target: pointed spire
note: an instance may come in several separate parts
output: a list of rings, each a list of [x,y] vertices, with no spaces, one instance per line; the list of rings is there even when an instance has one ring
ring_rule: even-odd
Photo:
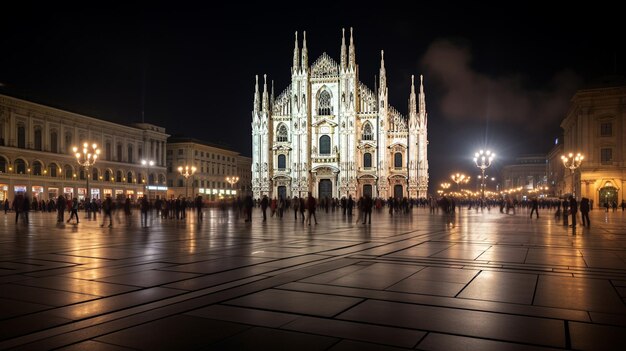
[[[347,50],[345,40],[345,28],[342,28],[342,36],[341,53],[340,62],[341,68],[345,70],[347,63]]]
[[[412,75],[411,78],[411,89],[409,101],[409,116],[411,120],[415,119],[417,116],[417,106],[415,90],[414,81],[414,75]]]
[[[384,60],[384,52],[385,51],[381,50],[381,63],[379,75],[380,76],[379,80],[380,80],[379,84],[381,93],[383,93],[385,88],[386,88],[386,72]]]
[[[274,80],[272,80],[271,83],[271,90],[270,101],[270,105],[273,109],[274,103]]]
[[[301,61],[302,71],[306,71],[308,68],[308,52],[306,44],[306,31],[304,31],[303,34],[303,42],[302,53],[302,57]]]
[[[349,56],[349,67],[354,68],[356,65],[355,54],[355,50],[353,36],[353,29],[351,26],[350,31],[350,37]]]
[[[423,75],[420,75],[420,83],[419,102],[419,113],[424,115],[425,117],[426,112],[425,93],[424,94],[423,79]]]
[[[260,97],[258,81],[258,75],[256,75],[255,78],[255,87],[254,102],[253,109],[255,113],[259,112],[260,108]]]
[[[293,58],[293,62],[292,73],[294,73],[298,70],[299,66],[299,52],[297,34],[298,34],[296,30],[295,35],[295,44]]]
[[[262,111],[264,112],[268,112],[269,110],[269,102],[267,84],[267,77],[265,73],[264,76],[264,88],[262,98]]]

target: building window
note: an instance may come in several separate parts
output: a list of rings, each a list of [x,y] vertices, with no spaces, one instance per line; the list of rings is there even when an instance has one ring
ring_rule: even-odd
[[[127,174],[127,183],[132,183],[133,181],[133,176],[132,172],[129,171]]]
[[[123,175],[122,171],[117,171],[116,176],[116,182],[122,182]]]
[[[69,132],[68,131],[65,135],[65,146],[67,149],[69,154],[72,149],[72,134]]]
[[[372,166],[372,157],[371,153],[364,153],[363,158],[363,167],[367,168],[371,168]]]
[[[363,128],[362,136],[362,140],[373,140],[373,138],[372,127],[370,123],[366,123]]]
[[[330,155],[331,151],[330,137],[326,135],[324,135],[320,137],[319,142],[319,154],[324,155]]]
[[[605,122],[600,124],[600,135],[603,137],[608,137],[612,136],[612,123],[610,122]]]
[[[612,159],[612,148],[602,148],[601,151],[601,163],[604,164],[611,164],[613,160]]]
[[[122,144],[120,143],[117,144],[116,152],[117,156],[117,160],[118,162],[122,162]]]
[[[112,177],[112,173],[111,170],[106,170],[104,176],[104,180],[107,181],[111,181]]]
[[[173,180],[171,179],[170,178],[167,182],[167,186],[171,188],[172,186],[173,188]]]
[[[394,167],[397,168],[402,168],[402,153],[398,152],[397,151],[394,155]]]
[[[93,181],[97,181],[98,179],[98,175],[99,173],[97,168],[93,168],[92,171],[92,179]]]
[[[288,142],[288,132],[286,126],[283,124],[282,124],[278,127],[277,134],[277,142]]]
[[[40,151],[42,151],[42,131],[40,127],[37,127],[34,132],[34,149]]]
[[[128,156],[127,161],[128,163],[132,163],[133,161],[133,147],[132,145],[128,145],[127,156]]]
[[[107,161],[111,161],[112,159],[112,147],[111,143],[107,141],[105,145],[105,158]]]
[[[178,155],[183,155],[183,149],[178,149]]]
[[[65,165],[64,170],[65,178],[68,179],[72,179],[73,177],[73,168],[69,165]]]
[[[49,166],[49,169],[50,177],[52,177],[56,178],[57,176],[57,165],[53,163],[52,162]]]
[[[329,115],[332,113],[331,102],[331,97],[329,92],[325,90],[320,93],[319,97],[318,106],[318,115]]]
[[[42,174],[42,167],[43,169],[41,162],[37,161],[34,161],[33,163],[32,174],[37,176],[41,176]]]
[[[280,155],[278,155],[278,169],[280,170],[284,170],[286,167],[286,156],[282,154]]]
[[[58,153],[58,135],[56,131],[52,131],[50,134],[50,151],[53,153]]]
[[[183,181],[182,179],[178,179],[178,185],[176,186],[181,187],[183,186]]]
[[[84,180],[86,179],[86,175],[84,169],[80,169],[79,174],[79,178],[80,180]]]
[[[15,171],[18,174],[25,174],[26,172],[26,164],[24,160],[20,159],[17,159],[14,161]]]
[[[143,157],[143,151],[141,147],[139,147],[138,150],[138,158],[141,160]]]
[[[17,144],[18,148],[25,148],[26,146],[26,135],[25,128],[24,124],[20,123],[17,127]]]

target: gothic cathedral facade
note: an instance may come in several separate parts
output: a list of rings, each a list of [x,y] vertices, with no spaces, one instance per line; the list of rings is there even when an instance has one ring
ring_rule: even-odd
[[[427,116],[422,76],[420,76],[419,95],[416,95],[413,77],[410,89],[408,118],[389,105],[384,56],[382,51],[378,91],[375,93],[360,81],[352,30],[350,28],[350,44],[346,47],[345,34],[342,34],[341,55],[339,64],[325,53],[309,66],[305,31],[301,50],[296,32],[291,84],[275,99],[272,91],[268,91],[266,75],[264,79],[262,95],[259,90],[258,75],[256,80],[252,118],[252,188],[254,198],[307,196],[308,192],[319,198],[339,198],[350,195],[354,198],[366,195],[383,198],[394,197],[426,198],[428,189],[427,128]]]

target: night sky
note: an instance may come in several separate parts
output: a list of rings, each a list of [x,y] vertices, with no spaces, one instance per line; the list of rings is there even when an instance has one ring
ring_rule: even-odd
[[[81,10],[59,6],[47,8],[33,7],[3,8],[0,24],[0,93],[120,123],[140,122],[143,109],[146,122],[166,127],[168,134],[183,135],[229,146],[247,156],[251,153],[251,115],[255,74],[266,74],[275,81],[276,97],[289,85],[295,31],[306,30],[310,64],[324,51],[339,62],[341,28],[354,27],[354,37],[361,81],[373,89],[380,62],[380,49],[384,50],[391,104],[406,116],[411,75],[424,74],[428,115],[431,190],[454,171],[465,171],[475,176],[478,172],[471,159],[474,151],[484,146],[497,152],[499,166],[522,154],[547,153],[560,132],[559,124],[575,91],[606,75],[625,74],[623,20],[612,6],[595,0],[579,8],[544,8],[549,2],[527,4],[506,2],[481,8],[476,1],[463,5],[416,2],[409,8],[404,1],[394,6],[362,5],[328,1],[307,3],[307,8],[293,3],[261,2],[253,8],[241,2],[215,7],[196,7],[176,2],[167,7],[150,3]]]

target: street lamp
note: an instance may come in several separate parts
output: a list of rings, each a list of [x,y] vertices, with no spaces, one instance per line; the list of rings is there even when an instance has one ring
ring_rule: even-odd
[[[86,191],[85,200],[90,199],[89,178],[90,178],[89,167],[93,166],[97,159],[100,152],[96,143],[89,145],[89,143],[85,142],[82,149],[82,154],[79,150],[75,145],[72,149],[75,154],[77,161],[79,165],[85,168],[86,182]]]
[[[475,153],[474,161],[477,167],[481,169],[481,176],[482,174],[481,181],[481,202],[484,202],[485,178],[485,170],[490,166],[492,162],[495,157],[495,153],[491,153],[488,149],[487,151],[481,150]]]
[[[446,191],[450,188],[451,184],[446,182],[442,183],[441,184],[441,188],[445,189],[443,190]]]
[[[471,177],[460,173],[456,173],[451,175],[451,179],[457,184],[457,190],[460,191],[460,185],[461,183],[466,184],[469,182]]]
[[[188,196],[188,178],[194,174],[196,170],[196,166],[186,166],[184,167],[180,166],[179,165],[178,170],[183,177],[185,177],[186,181],[186,199]]]
[[[226,181],[231,185],[231,192],[232,194],[232,189],[234,184],[235,184],[239,181],[239,177],[237,176],[234,176],[230,177],[226,177]]]
[[[147,167],[147,186],[145,185],[146,183],[144,183],[144,192],[147,192],[149,195],[150,177],[150,171],[151,167],[156,163],[152,160],[147,160],[143,159],[142,158],[141,163],[144,167]]]
[[[575,193],[574,174],[575,170],[580,166],[584,158],[583,154],[577,153],[574,157],[574,153],[569,153],[568,156],[562,155],[561,158],[565,168],[566,168],[570,169],[572,178],[572,194],[575,199]]]

